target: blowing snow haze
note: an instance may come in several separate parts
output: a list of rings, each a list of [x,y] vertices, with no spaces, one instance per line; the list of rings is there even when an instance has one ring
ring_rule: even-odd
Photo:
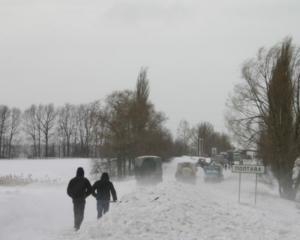
[[[299,240],[300,232],[300,80],[300,0],[294,0],[112,0],[0,0],[0,240],[91,240],[96,239],[117,240],[178,240],[218,240]],[[82,167],[85,175],[75,177],[78,167]],[[230,134],[226,134],[225,124]]]
[[[299,24],[300,1],[258,0],[249,1],[233,0],[227,1],[171,0],[165,1],[153,0],[149,1],[133,0],[124,1],[118,0],[87,1],[79,0],[27,0],[1,0],[0,5],[0,78],[1,86],[0,103],[24,109],[32,104],[47,103],[52,102],[56,105],[61,105],[67,102],[77,104],[103,99],[112,91],[132,88],[136,82],[137,74],[141,66],[148,66],[151,91],[151,99],[158,109],[166,113],[169,119],[167,125],[174,133],[180,120],[184,118],[193,124],[201,120],[209,121],[219,130],[224,130],[223,115],[226,100],[233,86],[240,78],[240,68],[244,60],[255,55],[259,46],[270,46],[287,36],[292,36],[295,42],[300,42]]]

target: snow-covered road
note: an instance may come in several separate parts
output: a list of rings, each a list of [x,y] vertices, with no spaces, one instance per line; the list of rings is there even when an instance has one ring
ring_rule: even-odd
[[[0,240],[52,240],[57,239],[61,240],[118,239],[139,239],[148,240],[153,239],[180,239],[184,240],[195,239],[271,239],[298,240],[300,235],[300,211],[295,203],[280,199],[275,189],[261,183],[258,187],[258,201],[255,207],[254,202],[254,176],[243,176],[241,204],[237,203],[238,176],[229,172],[225,172],[225,180],[217,184],[208,184],[203,182],[203,173],[199,168],[197,184],[193,185],[176,182],[174,176],[177,162],[190,159],[188,157],[176,159],[171,163],[164,165],[164,182],[155,186],[141,187],[136,185],[134,179],[115,183],[121,202],[111,204],[111,210],[105,217],[97,222],[95,202],[94,198],[89,198],[87,202],[84,222],[80,231],[74,232],[72,228],[72,204],[65,192],[65,184],[52,185],[36,184],[24,187],[0,187]],[[79,163],[86,168],[90,167],[83,162]]]

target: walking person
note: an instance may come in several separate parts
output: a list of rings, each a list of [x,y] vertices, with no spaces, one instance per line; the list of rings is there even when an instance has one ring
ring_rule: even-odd
[[[76,173],[76,177],[72,178],[69,183],[67,189],[67,194],[71,197],[73,202],[74,220],[74,226],[75,230],[79,230],[80,227],[84,217],[84,212],[86,199],[92,192],[92,188],[90,183],[88,179],[84,177],[84,169],[81,167],[79,167]]]
[[[92,192],[93,196],[97,199],[97,210],[98,214],[97,217],[98,219],[102,217],[102,215],[109,211],[110,199],[110,195],[112,195],[113,201],[117,201],[117,197],[116,192],[114,186],[112,182],[110,182],[108,173],[104,172],[102,175],[100,180],[96,181],[92,187]]]

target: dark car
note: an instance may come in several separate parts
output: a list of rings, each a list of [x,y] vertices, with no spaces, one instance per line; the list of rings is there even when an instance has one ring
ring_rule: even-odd
[[[135,176],[138,183],[146,184],[149,183],[158,183],[162,181],[162,161],[160,157],[156,156],[141,156],[136,158],[134,162],[135,172]]]
[[[203,168],[209,165],[209,164],[206,160],[206,158],[201,157],[198,159],[197,166],[201,166],[199,167]]]

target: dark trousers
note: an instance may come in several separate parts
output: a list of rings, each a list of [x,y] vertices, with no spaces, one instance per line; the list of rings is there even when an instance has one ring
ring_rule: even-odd
[[[86,200],[73,200],[74,219],[74,227],[77,231],[80,227],[84,217],[85,201]]]
[[[109,200],[97,200],[97,207],[98,215],[97,217],[98,219],[102,217],[102,215],[109,211],[109,207],[110,203]]]

